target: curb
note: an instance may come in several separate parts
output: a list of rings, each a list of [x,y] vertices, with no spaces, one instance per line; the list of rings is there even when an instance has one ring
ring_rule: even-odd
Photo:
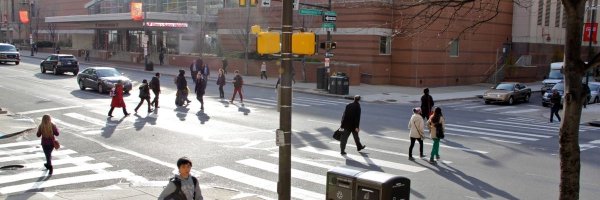
[[[587,123],[591,126],[597,127],[600,127],[600,121],[591,121]]]

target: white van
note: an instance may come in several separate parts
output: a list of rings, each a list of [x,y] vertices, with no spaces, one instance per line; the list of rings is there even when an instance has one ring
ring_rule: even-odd
[[[564,62],[556,62],[550,64],[550,71],[543,81],[543,86],[541,90],[542,95],[548,90],[552,88],[555,84],[563,80],[564,76],[563,72]]]

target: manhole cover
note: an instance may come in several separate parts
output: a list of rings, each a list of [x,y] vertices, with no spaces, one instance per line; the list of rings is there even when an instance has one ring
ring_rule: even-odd
[[[15,170],[20,169],[25,167],[22,165],[6,165],[8,166],[4,166],[0,167],[0,170]]]

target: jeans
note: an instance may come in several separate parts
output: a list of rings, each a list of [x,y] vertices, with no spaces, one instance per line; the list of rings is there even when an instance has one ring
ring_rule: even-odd
[[[554,116],[555,114],[559,122],[561,121],[561,116],[560,118],[559,113],[560,107],[558,106],[552,106],[551,110],[550,121],[550,122],[554,122],[553,121]]]
[[[420,147],[419,146],[420,155],[423,156],[423,140],[420,138],[416,138],[410,137],[411,143],[409,149],[409,157],[412,157],[412,152],[415,142],[416,139],[419,143]]]
[[[46,164],[49,170],[50,169],[52,168],[51,159],[52,155],[51,157],[52,152],[54,149],[54,145],[52,144],[48,144],[46,145],[42,145],[43,150],[46,160]]]
[[[345,152],[345,148],[351,132],[351,134],[352,134],[358,151],[358,148],[362,147],[359,136],[358,137],[358,132],[354,131],[344,131],[344,132],[340,139],[340,146],[341,152]]]
[[[433,138],[431,139],[435,142],[433,142],[433,146],[430,158],[430,160],[433,160],[435,155],[439,156],[439,143],[440,139],[438,138]]]
[[[152,111],[151,110],[151,106],[150,99],[149,97],[147,98],[140,98],[140,101],[134,110],[134,111],[138,112],[137,111],[142,104],[143,104],[144,100],[148,103],[148,112]]]
[[[203,95],[197,95],[197,99],[201,104],[201,109],[205,108],[203,107],[204,103],[203,99]]]
[[[159,96],[160,92],[158,91],[153,90],[154,96],[154,97],[151,103],[155,105],[153,106],[156,108],[158,108],[158,104]]]
[[[267,79],[266,71],[261,71],[261,79],[263,79],[263,75],[266,81]]]
[[[223,85],[219,85],[219,90],[220,98],[224,98],[224,92]]]

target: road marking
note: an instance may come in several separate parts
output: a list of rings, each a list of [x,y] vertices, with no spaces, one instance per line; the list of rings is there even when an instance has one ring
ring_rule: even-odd
[[[400,153],[386,150],[369,147],[368,150],[371,151],[379,152],[388,154],[401,156],[406,157],[408,158],[409,156],[408,154]],[[338,144],[339,146],[340,142],[338,141],[332,141],[329,143],[334,144]],[[444,163],[450,164],[452,163],[451,161],[443,160]],[[347,148],[348,146],[356,148],[356,146],[355,145],[347,144]]]
[[[505,135],[490,133],[486,133],[477,131],[473,131],[461,129],[450,128],[446,127],[445,129],[447,130],[459,132],[465,133],[469,133],[483,135],[499,137],[517,139],[532,141],[536,141],[540,139],[534,138],[530,138],[517,136]]]
[[[522,109],[520,110],[511,111],[501,112],[501,114],[510,114],[525,113],[538,111],[541,109]]]
[[[308,160],[298,157],[292,156],[291,158],[292,162],[296,162],[312,166],[327,169],[331,169],[335,167],[333,166],[324,164]],[[269,156],[277,158],[279,158],[279,155],[276,153],[272,153],[274,154],[270,154]]]
[[[480,137],[480,138],[493,141],[508,143],[517,144],[523,144],[519,142],[510,141],[495,139],[488,137]]]
[[[277,100],[266,99],[260,98],[251,98],[254,99],[260,100],[264,101],[273,102],[276,104],[277,104]],[[306,104],[294,103],[292,101],[292,105],[297,106],[301,106],[306,107],[311,106]]]
[[[75,163],[73,164],[83,163],[94,160],[93,158],[86,156],[82,156],[84,157],[72,157],[64,158],[56,160],[53,159],[52,161],[52,165],[55,166],[59,165],[68,164]],[[44,161],[28,163],[22,165],[25,167],[23,167],[24,169],[35,168],[40,168],[46,163],[45,159]]]
[[[510,127],[514,128],[516,126],[514,125],[502,124],[486,122],[475,121],[471,121],[472,123],[485,124],[497,126],[503,126]],[[544,131],[544,132],[540,134],[557,135],[555,134],[550,134],[545,132],[548,131],[554,131],[551,129],[545,129],[529,127],[517,127],[523,129],[528,129],[540,131]]]
[[[542,135],[532,134],[523,133],[508,131],[499,130],[483,128],[467,126],[452,124],[446,124],[446,126],[461,128],[468,129],[474,129],[478,130],[494,132],[505,133],[509,134],[527,136],[534,137],[549,138],[553,136]],[[461,130],[453,129],[456,131],[460,131]]]
[[[277,105],[274,105],[270,103],[259,101],[254,100],[250,99],[246,99],[245,102],[248,102],[252,104],[255,104],[254,106],[266,108],[272,108],[276,106]],[[255,105],[257,104],[259,104],[259,105]]]
[[[426,170],[426,168],[409,165],[398,163],[391,162],[383,160],[375,159],[356,155],[352,155],[348,154],[342,157],[339,152],[335,151],[317,148],[308,146],[306,147],[299,148],[299,150],[332,157],[345,158],[358,162],[367,166],[380,166],[405,171],[412,172],[414,173]]]
[[[58,124],[60,124],[67,127],[74,129],[78,131],[82,131],[88,129],[80,126],[68,123],[56,118],[57,117],[53,117],[52,120],[54,122]],[[41,118],[37,118],[40,119],[41,121]]]
[[[91,123],[101,126],[115,126],[119,125],[115,123],[109,123],[109,121],[96,119],[96,118],[89,117],[76,113],[67,113],[63,115],[73,118]]]
[[[314,105],[335,105],[340,103],[338,103],[326,102],[317,100],[307,99],[294,98],[293,101],[294,102],[304,103]]]
[[[263,170],[273,173],[278,174],[279,167],[278,166],[270,163],[258,160],[252,159],[246,159],[244,160],[240,160],[235,162],[248,166]],[[293,169],[291,169],[291,177],[315,183],[324,185],[326,181],[327,180],[325,176],[315,174],[299,170]]]
[[[0,162],[4,162],[20,160],[24,160],[36,158],[45,158],[45,156],[43,152],[38,152],[34,154],[21,155],[17,156],[6,157],[2,157],[0,158]],[[59,156],[73,154],[78,153],[72,150],[68,149],[66,150],[60,150],[52,152],[53,156]]]
[[[28,140],[30,141],[16,142],[4,144],[0,144],[0,148],[4,148],[20,146],[28,146],[37,144],[41,144],[41,141],[39,140]]]
[[[482,109],[485,111],[494,111],[504,109],[514,108],[515,107],[505,106],[501,106],[503,107],[498,107],[490,108]]]
[[[32,182],[19,185],[14,185],[0,188],[0,194],[7,194],[19,192],[44,188],[63,185],[73,184],[77,184],[102,180],[116,179],[125,177],[130,176],[131,172],[119,171],[114,172],[109,172],[101,174],[97,174],[78,176],[59,179],[51,179],[44,181]]]
[[[38,151],[42,151],[42,148],[40,147],[31,147],[27,148],[24,148],[12,150],[5,151],[1,151],[0,154],[1,155],[9,155],[13,154],[28,153]]]
[[[277,192],[277,183],[272,181],[249,175],[233,170],[232,170],[219,166],[218,166],[208,168],[201,170],[233,181],[245,184],[265,190],[273,192]],[[313,200],[320,200],[325,199],[325,196],[322,194],[294,187],[291,187],[291,196],[295,198],[302,199]]]
[[[344,102],[340,101],[336,101],[323,99],[319,99],[303,97],[294,97],[294,99],[300,99],[312,101],[317,101],[322,103],[325,102],[337,104],[346,104],[349,102],[343,101]]]
[[[112,167],[112,165],[105,163],[100,163],[96,164],[84,164],[71,167],[61,168],[55,168],[53,175],[67,174],[72,173],[102,169]],[[0,184],[14,182],[41,177],[46,176],[46,171],[33,170],[33,171],[24,172],[16,174],[10,175],[0,176]]]
[[[445,145],[440,144],[440,147],[448,148],[450,149],[454,149],[471,152],[485,154],[489,153],[488,152],[479,150],[475,150],[467,148],[456,147]],[[399,141],[410,142],[410,140],[397,138],[393,137],[376,135],[371,134],[368,136],[375,137]],[[422,142],[426,145],[433,145],[432,143],[424,142]],[[460,135],[461,134],[457,134],[449,133],[450,134],[456,135]]]
[[[306,121],[315,122],[327,124],[339,126],[339,124],[338,123],[324,122],[326,121],[311,120],[310,119]]]
[[[84,106],[68,106],[66,107],[61,107],[55,108],[43,109],[28,111],[16,113],[19,114],[24,115],[37,113],[53,111],[62,110],[70,109],[75,108],[80,108]]]
[[[553,128],[553,127],[541,125],[537,125],[528,123],[522,123],[506,121],[494,120],[484,120],[490,122],[494,122],[508,124],[512,124],[522,126],[528,126],[542,128]]]
[[[476,106],[472,106],[464,107],[464,109],[471,109],[476,108],[489,107],[489,105],[480,105]]]

